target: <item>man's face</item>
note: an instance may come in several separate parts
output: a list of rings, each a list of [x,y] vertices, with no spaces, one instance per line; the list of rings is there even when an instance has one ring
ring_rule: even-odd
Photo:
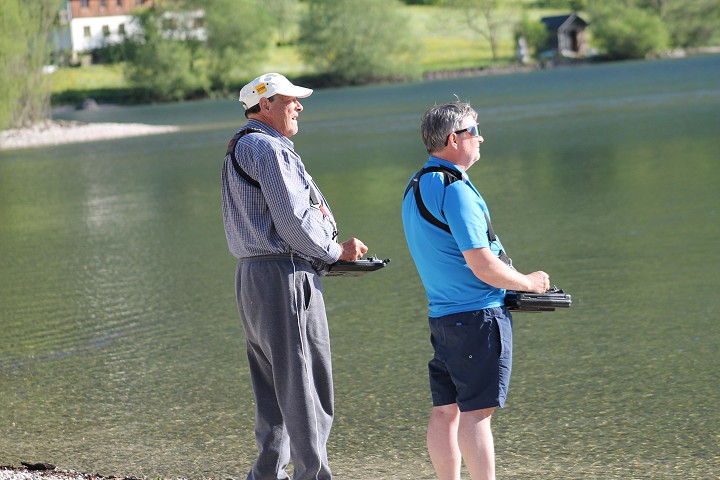
[[[456,140],[462,153],[464,158],[468,161],[468,167],[480,159],[480,146],[484,141],[483,137],[480,134],[479,128],[475,119],[471,116],[467,116],[461,124],[461,129],[465,130],[457,134]],[[478,135],[474,135],[475,131]]]
[[[268,123],[281,134],[287,137],[291,137],[297,133],[299,129],[297,121],[299,114],[304,108],[296,97],[290,97],[283,95],[277,94],[272,102],[266,99],[261,99],[262,103],[261,108],[265,110],[262,112]]]

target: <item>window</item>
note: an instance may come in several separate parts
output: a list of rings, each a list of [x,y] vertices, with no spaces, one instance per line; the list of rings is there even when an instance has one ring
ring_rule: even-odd
[[[170,18],[163,18],[162,23],[162,28],[165,30],[177,30],[179,27],[179,23],[177,18],[173,17],[168,17]]]
[[[118,27],[118,33],[123,36],[126,34],[125,27],[124,23],[120,23]]]
[[[116,6],[118,7],[122,7],[122,0],[116,0]]]
[[[91,30],[90,26],[84,26],[83,28],[83,32],[84,38],[90,38],[91,36]]]
[[[108,25],[103,25],[102,28],[102,32],[104,37],[109,37],[110,35],[110,29]]]
[[[107,7],[107,0],[100,0],[100,7],[103,8]]]
[[[89,4],[89,0],[81,0],[81,7],[84,8],[88,8]]]
[[[135,5],[139,6],[143,4],[143,0],[135,0]]]

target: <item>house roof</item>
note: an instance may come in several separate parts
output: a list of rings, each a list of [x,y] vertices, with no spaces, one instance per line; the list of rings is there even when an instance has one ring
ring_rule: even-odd
[[[574,25],[583,27],[587,26],[587,22],[586,22],[574,13],[570,13],[572,14],[548,17],[544,17],[540,20],[545,24],[548,31],[558,31],[562,29],[567,28],[574,24]]]

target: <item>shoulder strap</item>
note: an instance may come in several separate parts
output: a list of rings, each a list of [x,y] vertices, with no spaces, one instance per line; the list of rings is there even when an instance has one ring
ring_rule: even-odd
[[[237,143],[242,137],[250,133],[266,133],[261,130],[249,127],[237,131],[228,144],[226,152],[226,158],[229,157],[236,172],[251,185],[257,188],[261,188],[260,183],[249,175],[239,164],[236,157],[235,151]],[[313,181],[309,188],[309,193],[310,205],[321,210],[324,216],[330,220],[335,225],[334,220],[330,216],[327,209],[320,200],[315,189],[315,185]],[[333,238],[337,237],[337,227],[334,226],[335,230]]]
[[[419,182],[422,175],[432,172],[440,172],[444,174],[444,186],[446,187],[456,181],[462,180],[462,174],[453,169],[442,166],[435,166],[431,167],[426,167],[417,172],[408,185],[404,193],[404,197],[407,195],[410,189],[414,189],[414,195],[419,211],[425,220],[449,233],[451,232],[448,224],[441,221],[437,218],[428,210],[423,201],[420,193]],[[490,220],[486,212],[483,212],[485,217],[488,228],[488,237],[491,243],[496,240],[496,236]]]
[[[235,153],[236,145],[240,138],[249,133],[266,133],[261,130],[247,127],[236,132],[228,144],[226,153],[226,157],[229,156],[236,172],[246,181],[257,188],[261,188],[259,182],[253,178],[242,169],[237,160]]]
[[[420,193],[419,182],[422,175],[432,172],[439,172],[444,173],[444,186],[446,187],[450,184],[462,178],[461,174],[449,168],[441,166],[425,167],[417,172],[408,185],[405,190],[404,197],[406,196],[410,189],[413,189],[416,203],[421,214],[424,219],[439,228],[450,233],[450,229],[447,223],[442,222],[429,212],[423,201]]]

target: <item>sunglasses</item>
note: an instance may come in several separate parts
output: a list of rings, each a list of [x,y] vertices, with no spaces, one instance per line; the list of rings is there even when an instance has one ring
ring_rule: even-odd
[[[452,133],[459,134],[466,131],[472,136],[475,137],[479,137],[481,136],[481,132],[479,128],[478,129],[478,124],[475,124],[463,129],[455,131]],[[449,141],[449,138],[450,134],[446,139],[445,146],[447,146]]]

